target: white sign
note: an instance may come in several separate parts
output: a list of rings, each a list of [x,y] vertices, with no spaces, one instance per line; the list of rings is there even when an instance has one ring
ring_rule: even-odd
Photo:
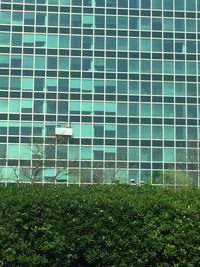
[[[72,128],[66,128],[58,127],[56,128],[55,129],[55,135],[72,136]]]

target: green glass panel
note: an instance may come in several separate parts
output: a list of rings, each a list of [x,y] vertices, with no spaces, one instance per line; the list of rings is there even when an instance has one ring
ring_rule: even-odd
[[[92,124],[81,124],[81,137],[85,138],[83,137],[89,138],[93,137],[93,128]]]
[[[147,139],[151,138],[151,126],[143,126],[142,124],[141,129],[141,137],[145,139]]]
[[[174,162],[175,159],[174,154],[174,149],[172,148],[164,148],[164,161],[167,162]]]
[[[151,149],[149,148],[142,148],[141,151],[141,160],[144,161],[151,161]]]
[[[174,138],[174,127],[172,126],[164,126],[164,139],[167,140],[173,140]]]
[[[139,148],[135,147],[130,147],[129,150],[129,160],[132,161],[139,161]]]

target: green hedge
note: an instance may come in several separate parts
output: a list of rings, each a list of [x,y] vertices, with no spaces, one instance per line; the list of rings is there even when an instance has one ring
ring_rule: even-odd
[[[121,267],[160,266],[200,266],[200,191],[193,189],[183,189],[176,192],[169,190],[147,186],[138,187],[134,186],[110,185],[73,187],[57,186],[32,186],[0,188],[0,266],[17,266],[21,267],[34,266],[72,266],[76,267],[81,266],[90,267],[103,266],[107,267],[114,266]]]

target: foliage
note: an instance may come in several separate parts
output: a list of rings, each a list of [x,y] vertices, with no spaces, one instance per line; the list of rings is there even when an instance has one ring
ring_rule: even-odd
[[[163,267],[172,266],[200,266],[200,215],[199,211],[200,205],[200,192],[193,188],[174,191],[150,186],[107,185],[85,186],[80,187],[74,186],[69,187],[48,185],[44,187],[33,185],[19,187],[13,186],[0,189],[0,266],[13,267],[18,266],[22,267],[29,266],[83,266],[87,267],[94,266],[128,266],[141,267],[159,266]]]

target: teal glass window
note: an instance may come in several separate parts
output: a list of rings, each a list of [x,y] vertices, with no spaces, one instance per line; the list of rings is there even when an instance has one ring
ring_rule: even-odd
[[[94,107],[94,114],[99,115],[103,115],[104,113],[104,103],[102,102],[95,102]],[[114,103],[113,102],[114,105],[113,106],[116,104]]]
[[[81,124],[81,136],[84,138],[92,138],[93,136],[93,129],[92,124],[83,124],[85,123]]]
[[[121,103],[117,103],[117,114],[121,116],[127,116],[127,108],[128,108],[127,104]]]
[[[195,127],[188,127],[187,130],[187,136],[189,140],[194,140],[194,141],[198,140],[197,133],[197,128]],[[195,153],[197,153],[197,150],[195,150]]]
[[[26,158],[30,159],[31,157],[31,147],[26,145],[20,145],[20,158],[22,159],[26,159]]]
[[[7,133],[8,127],[7,122],[5,122],[1,121],[0,126],[0,135],[7,135]],[[6,156],[6,149],[6,145],[1,144],[0,149],[0,157],[3,156],[4,155],[5,158]],[[1,154],[3,150],[4,152],[5,150],[5,153],[3,155]]]
[[[2,24],[10,24],[11,20],[11,12],[7,11],[3,11],[1,10],[0,16],[0,20]]]
[[[44,13],[36,13],[36,25],[40,25],[45,26],[46,24],[46,16],[48,16]]]
[[[25,77],[23,77],[22,82],[22,90],[33,90],[33,82],[34,84],[33,78],[29,77],[31,78]]]
[[[164,126],[164,139],[169,140],[173,140],[174,138],[174,127],[172,126]]]
[[[111,37],[106,37],[106,49],[109,50],[116,50],[116,39]],[[103,42],[102,38],[100,38],[102,42]]]
[[[175,161],[174,148],[164,148],[164,161],[167,162],[174,162]]]
[[[22,34],[20,33],[14,33],[12,34],[12,38],[11,42],[12,46],[22,46]],[[4,39],[3,44],[5,41]]]
[[[141,23],[140,21],[141,25],[140,28],[141,26],[141,30],[150,30],[151,28],[151,19],[150,18],[142,17],[141,18]],[[135,17],[134,19],[136,19]]]
[[[129,60],[129,72],[132,73],[139,73],[139,61],[137,60]]]
[[[10,33],[0,33],[0,46],[6,46],[10,45]]]
[[[130,103],[129,106],[129,116],[139,116],[139,103]]]
[[[35,56],[35,68],[38,69],[45,69],[45,57],[41,56]]]
[[[105,66],[104,63],[104,59],[102,58],[95,58],[94,62],[94,66],[96,71],[104,71]]]
[[[13,144],[8,144],[8,155],[7,153],[8,158],[15,158],[19,157],[19,145]]]
[[[165,74],[174,73],[174,62],[172,61],[164,61],[164,72]]]
[[[116,17],[114,16],[107,16],[106,19],[106,27],[109,28],[116,28]]]
[[[190,96],[197,96],[197,84],[193,83],[187,83],[187,95]]]
[[[79,146],[70,146],[69,149],[69,159],[74,160],[75,160],[79,159],[80,155],[79,157],[79,148],[80,150]]]
[[[107,6],[110,7],[116,7],[116,0],[107,0]]]
[[[91,147],[82,146],[81,149],[81,159],[87,160],[91,160],[91,151],[92,153]]]
[[[177,150],[176,148],[176,161],[179,162],[186,162],[186,149],[182,149],[178,148]]]
[[[185,140],[186,136],[186,128],[185,127],[177,126],[176,129],[176,139]]]
[[[162,1],[158,0],[152,0],[152,9],[162,9]]]
[[[185,105],[176,105],[176,117],[183,117],[183,119],[186,115],[185,109]]]
[[[118,7],[121,8],[127,8],[128,6],[128,0],[118,0]]]
[[[184,10],[184,4],[185,0],[179,0],[174,2],[175,8],[177,10]]]
[[[154,60],[152,62],[152,73],[162,73],[162,61]]]
[[[186,63],[187,69],[187,74],[192,75],[193,74],[194,76],[197,72],[197,66],[196,62],[188,62]]]
[[[104,49],[104,38],[102,37],[95,37],[95,49]]]
[[[71,26],[74,27],[81,27],[82,21],[82,16],[80,15],[72,14],[71,17]]]
[[[112,93],[110,94],[116,93],[116,82],[113,80],[106,80],[106,86],[105,90],[106,88],[106,93]]]
[[[129,160],[132,161],[139,161],[139,148],[135,147],[131,147],[130,149],[129,147]]]
[[[69,48],[69,36],[65,35],[59,35],[59,47],[62,48]]]
[[[116,59],[106,59],[106,71],[116,72]],[[127,70],[127,65],[126,68]]]
[[[67,57],[60,57],[58,58],[59,62],[58,65],[59,63],[59,69],[64,70],[69,70],[69,58]],[[80,70],[80,66],[79,64],[79,68]]]
[[[186,51],[189,53],[196,53],[196,41],[186,41],[186,47],[187,47]]]
[[[71,123],[71,126],[73,130],[73,135],[76,139],[76,137],[81,137],[80,127],[80,123]]]
[[[19,77],[11,77],[10,82],[10,88],[13,90],[21,90],[21,78]]]
[[[0,99],[0,112],[4,113],[5,111],[7,114],[8,110],[8,99]]]
[[[46,81],[46,87],[47,91],[56,91],[57,89],[57,79],[55,78],[47,78]]]
[[[151,83],[149,82],[141,82],[141,94],[146,95],[150,95],[151,93]]]
[[[71,92],[79,92],[81,87],[80,82],[80,80],[76,79],[71,79],[70,82],[70,88]]]
[[[0,54],[0,67],[9,67],[9,62],[10,58],[9,55],[6,55]]]
[[[34,12],[25,12],[24,15],[24,24],[27,25],[34,25],[35,20],[35,16]]]
[[[162,104],[153,104],[152,107],[152,116],[155,117],[162,117],[163,113],[162,115]]]
[[[164,95],[174,95],[174,84],[171,82],[164,82]]]
[[[141,103],[141,116],[150,117],[151,115],[151,104],[147,103]]]
[[[117,147],[117,160],[123,161],[127,160],[127,148],[125,147]]]
[[[179,61],[175,61],[175,73],[178,74],[185,74],[185,62]]]
[[[127,51],[128,47],[128,39],[126,38],[120,38],[116,39],[118,40],[118,50],[123,50]]]
[[[163,21],[163,25],[164,31],[173,31],[174,30],[173,19],[172,18],[168,19],[169,18],[164,18]]]
[[[127,138],[127,126],[125,125],[118,125],[117,128],[117,137],[120,138]]]
[[[127,67],[128,69],[127,63],[128,63],[126,59],[118,59],[118,72],[127,72]]]
[[[152,126],[152,138],[155,139],[162,139],[163,137],[163,130],[161,126]]]
[[[82,82],[82,90],[85,92],[91,92],[92,90],[92,81],[88,79],[83,79]]]
[[[159,162],[163,160],[163,152],[162,148],[154,148],[153,147],[152,152],[153,161],[159,161]]]
[[[164,117],[174,117],[174,105],[172,104],[164,104]]]
[[[175,86],[175,95],[178,96],[185,96],[185,84],[183,83],[176,83]]]
[[[139,82],[135,81],[137,82],[130,81],[132,82],[129,82],[129,94],[138,94],[139,92]]]
[[[192,12],[196,11],[196,0],[192,0],[188,1],[186,0],[186,10],[189,11],[194,11]]]
[[[67,159],[67,147],[63,145],[58,145],[57,148],[57,158],[60,159]]]
[[[118,80],[117,85],[117,90],[118,94],[127,94],[128,88],[127,89],[128,86],[127,81],[122,81]]]
[[[130,17],[129,20],[129,28],[134,30],[135,29],[139,29],[139,18],[137,17]]]
[[[47,46],[51,48],[57,48],[58,46],[58,35],[50,35],[50,33],[47,37]]]
[[[175,19],[175,30],[178,31],[182,32],[185,31],[185,20],[181,19]]]
[[[129,128],[129,137],[132,138],[139,138],[139,126],[137,125],[130,125]]]
[[[139,39],[137,38],[130,38],[129,41],[129,49],[133,51],[139,51]]]
[[[163,42],[161,39],[152,39],[152,51],[157,52],[162,52],[162,48]]]
[[[162,30],[162,19],[160,18],[153,18],[152,21],[152,30],[158,30],[158,31]]]
[[[118,16],[118,28],[121,29],[127,29],[128,27],[128,18],[124,16]]]
[[[115,135],[116,131],[116,126],[115,125],[111,125],[107,124],[106,126],[105,124],[105,137],[108,138],[114,138],[116,134]]]
[[[140,70],[141,74],[142,72],[145,73],[151,73],[151,61],[147,60],[141,60],[140,63],[140,68],[141,66]]]
[[[95,16],[95,24],[96,28],[104,28],[105,26],[105,16]]]
[[[21,104],[21,113],[32,113],[32,104],[33,104],[32,100],[30,100],[22,99]]]
[[[66,27],[70,25],[70,14],[62,14],[61,12],[60,17],[60,26]]]
[[[23,67],[26,68],[33,68],[33,56],[23,56]]]
[[[163,3],[163,8],[167,10],[173,10],[173,0],[164,0]]]
[[[148,52],[146,51],[151,51],[151,40],[149,39],[141,39],[140,41],[141,51]]]
[[[141,128],[141,137],[145,139],[150,139],[151,137],[151,126],[141,125],[140,130]]]
[[[47,114],[55,114],[56,112],[56,102],[47,100],[46,103],[47,111],[46,109]]]
[[[144,161],[151,161],[151,149],[149,148],[142,148],[141,151],[141,160]]]
[[[187,117],[192,118],[197,118],[197,106],[195,105],[187,105]]]
[[[71,101],[70,104],[70,113],[77,114],[81,113],[80,112],[80,102],[76,101]]]

